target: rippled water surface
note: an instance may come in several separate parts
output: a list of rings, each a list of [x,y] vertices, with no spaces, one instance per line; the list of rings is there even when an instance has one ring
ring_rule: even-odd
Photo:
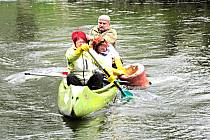
[[[0,77],[0,138],[3,139],[210,139],[210,133],[210,49],[210,7],[206,4],[199,3],[161,4],[130,4],[114,2],[96,2],[92,1],[80,2],[52,1],[43,1],[4,1],[0,2]],[[130,91],[135,94],[135,98],[127,103],[119,100],[108,108],[93,114],[81,120],[71,120],[59,114],[57,106],[57,98],[58,86],[62,78],[25,76],[23,72],[49,73],[62,71],[66,64],[64,56],[65,51],[72,43],[70,37],[72,31],[79,29],[87,33],[93,25],[97,24],[97,17],[101,14],[109,14],[111,18],[112,27],[118,31],[118,36],[117,49],[123,58],[125,66],[132,63],[139,63],[144,64],[149,78],[153,84],[146,90],[134,89]]]

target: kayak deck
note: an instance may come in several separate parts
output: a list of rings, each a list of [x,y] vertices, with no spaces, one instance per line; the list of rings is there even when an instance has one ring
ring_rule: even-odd
[[[112,101],[113,101],[118,91],[118,89],[112,84],[110,84],[100,89],[96,90],[91,90],[86,86],[76,86],[72,85],[68,86],[66,82],[65,77],[61,82],[59,88],[58,97],[57,102],[58,100],[58,104],[59,112],[63,115],[73,117],[83,117],[89,114],[97,111],[103,108],[107,107],[108,104]]]

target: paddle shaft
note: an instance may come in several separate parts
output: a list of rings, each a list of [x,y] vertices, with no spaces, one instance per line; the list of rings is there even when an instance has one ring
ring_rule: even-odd
[[[48,74],[32,73],[23,73],[26,75],[31,75],[38,76],[42,76],[55,77],[63,77],[64,78],[68,76],[63,74],[55,75],[50,74],[52,75]]]
[[[64,78],[68,76],[64,74],[56,75],[45,74],[37,73],[25,73],[23,74],[28,75],[41,76],[54,77],[60,77]],[[118,80],[119,83],[123,85],[127,85],[130,83],[128,81],[124,81]],[[107,79],[103,79],[104,82],[108,82]]]

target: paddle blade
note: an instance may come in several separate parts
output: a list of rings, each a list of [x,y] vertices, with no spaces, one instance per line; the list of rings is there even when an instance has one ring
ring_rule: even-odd
[[[132,93],[126,89],[122,89],[121,93],[122,91],[122,97],[125,98],[133,98],[134,94],[133,96],[133,93]]]
[[[63,72],[61,72],[61,74],[66,75],[70,74],[66,71]]]

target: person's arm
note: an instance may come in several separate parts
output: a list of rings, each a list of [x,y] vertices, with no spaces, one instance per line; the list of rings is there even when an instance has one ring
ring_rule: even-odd
[[[94,38],[99,34],[97,28],[97,26],[95,26],[88,32],[90,33],[86,34],[87,41],[88,40],[93,41]]]
[[[114,47],[110,44],[109,45],[109,49],[112,54],[112,56],[114,60],[115,66],[116,64],[117,69],[113,68],[112,71],[113,71],[115,75],[121,75],[125,74],[126,70],[123,66],[122,63],[121,59],[119,54]]]
[[[92,41],[94,38],[95,37],[87,34],[86,35],[87,40],[88,40]]]
[[[118,70],[125,70],[125,69],[122,64],[122,62],[120,58],[121,57],[118,57],[114,58],[114,61]]]
[[[115,43],[117,39],[117,34],[116,30],[112,29],[111,29],[107,31],[102,34],[102,37],[107,41],[113,45],[115,45]]]
[[[102,69],[100,70],[103,71],[105,70],[101,70],[104,69],[108,72],[109,76],[108,78],[108,75],[106,75],[108,79],[109,82],[114,82],[115,81],[115,77],[113,73],[112,68],[108,66],[107,65],[105,61],[106,60],[101,59],[100,55],[99,54],[94,51],[96,50],[91,49],[89,50],[90,52],[93,56],[96,62],[95,63],[96,66],[100,68],[98,69]],[[98,64],[99,62],[99,66]],[[101,66],[103,67],[100,67]]]
[[[84,44],[80,47],[78,49],[77,47],[75,51],[75,48],[72,48],[68,49],[65,55],[68,62],[69,63],[76,61],[80,56],[81,55],[83,51],[87,51],[89,48],[90,47],[86,44]]]
[[[67,50],[65,54],[66,60],[67,58],[68,63],[71,63],[75,61],[79,58],[82,53],[81,49],[77,48],[71,48]]]

